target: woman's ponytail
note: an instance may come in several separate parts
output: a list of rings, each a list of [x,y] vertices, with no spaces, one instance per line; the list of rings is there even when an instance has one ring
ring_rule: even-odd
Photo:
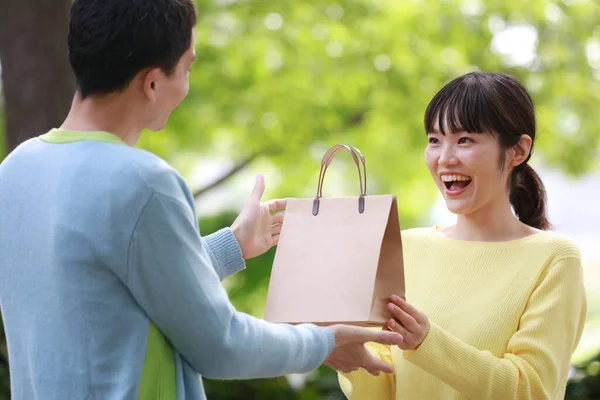
[[[519,220],[524,223],[532,227],[542,230],[548,230],[552,228],[546,214],[547,210],[547,201],[545,188],[538,174],[526,162],[513,169],[510,188],[510,202]]]

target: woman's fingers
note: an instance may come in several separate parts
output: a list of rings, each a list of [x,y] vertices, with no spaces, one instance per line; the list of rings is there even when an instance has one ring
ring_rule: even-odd
[[[398,296],[394,295],[391,297],[391,301],[396,305],[403,310],[413,318],[419,324],[424,324],[426,321],[426,316],[405,300]]]
[[[413,306],[400,297],[394,295],[389,298],[393,301],[386,306],[395,319],[388,321],[388,325],[392,330],[402,334],[405,340],[400,346],[403,350],[408,350],[416,348],[423,342],[428,333],[430,324],[426,314],[419,311]],[[406,330],[403,333],[402,329]]]
[[[414,332],[418,329],[419,325],[415,319],[405,311],[396,305],[396,304],[388,303],[387,308],[392,314],[397,322],[398,322],[406,329],[410,332]]]
[[[395,332],[400,334],[404,337],[406,337],[410,336],[410,331],[409,333],[405,327],[404,327],[394,319],[391,319],[387,321],[387,327],[388,327],[390,331]]]

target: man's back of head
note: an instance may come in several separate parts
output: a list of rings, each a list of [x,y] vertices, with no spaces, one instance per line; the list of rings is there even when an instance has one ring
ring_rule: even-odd
[[[73,106],[62,128],[76,130],[105,130],[116,134],[130,144],[134,144],[143,128],[158,130],[163,128],[170,114],[186,96],[189,89],[189,70],[195,58],[193,29],[196,23],[195,9],[191,0],[75,0],[71,9],[68,43],[69,59],[76,79],[78,90]],[[120,121],[120,125],[114,126],[114,120]]]
[[[92,95],[101,95],[124,90],[138,73],[145,69],[160,68],[167,76],[171,75],[180,59],[190,47],[192,39],[192,30],[196,22],[195,11],[191,0],[76,0],[71,9],[68,43],[69,57],[82,98]]]

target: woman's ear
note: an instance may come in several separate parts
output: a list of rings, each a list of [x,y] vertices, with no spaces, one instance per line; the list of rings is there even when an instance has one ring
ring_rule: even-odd
[[[525,162],[528,158],[530,154],[533,142],[531,137],[524,134],[520,136],[519,140],[513,147],[509,149],[508,153],[510,164],[511,166],[515,167]]]

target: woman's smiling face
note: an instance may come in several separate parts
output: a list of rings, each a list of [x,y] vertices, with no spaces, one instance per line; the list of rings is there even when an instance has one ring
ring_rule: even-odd
[[[481,221],[489,221],[488,212],[501,214],[507,216],[512,212],[524,224],[540,229],[548,229],[550,225],[545,212],[545,189],[539,177],[527,163],[531,155],[536,134],[536,125],[534,104],[525,87],[515,79],[505,74],[473,72],[457,78],[445,85],[432,99],[425,110],[424,126],[428,141],[425,153],[427,165],[451,212],[461,215],[477,216]]]
[[[431,132],[427,132],[428,142],[425,152],[426,163],[431,174],[440,191],[443,195],[448,209],[455,214],[469,215],[503,196],[508,196],[508,175],[502,166],[501,148],[496,138],[490,133],[468,133],[463,131],[451,132],[447,128],[443,134],[436,122]]]

